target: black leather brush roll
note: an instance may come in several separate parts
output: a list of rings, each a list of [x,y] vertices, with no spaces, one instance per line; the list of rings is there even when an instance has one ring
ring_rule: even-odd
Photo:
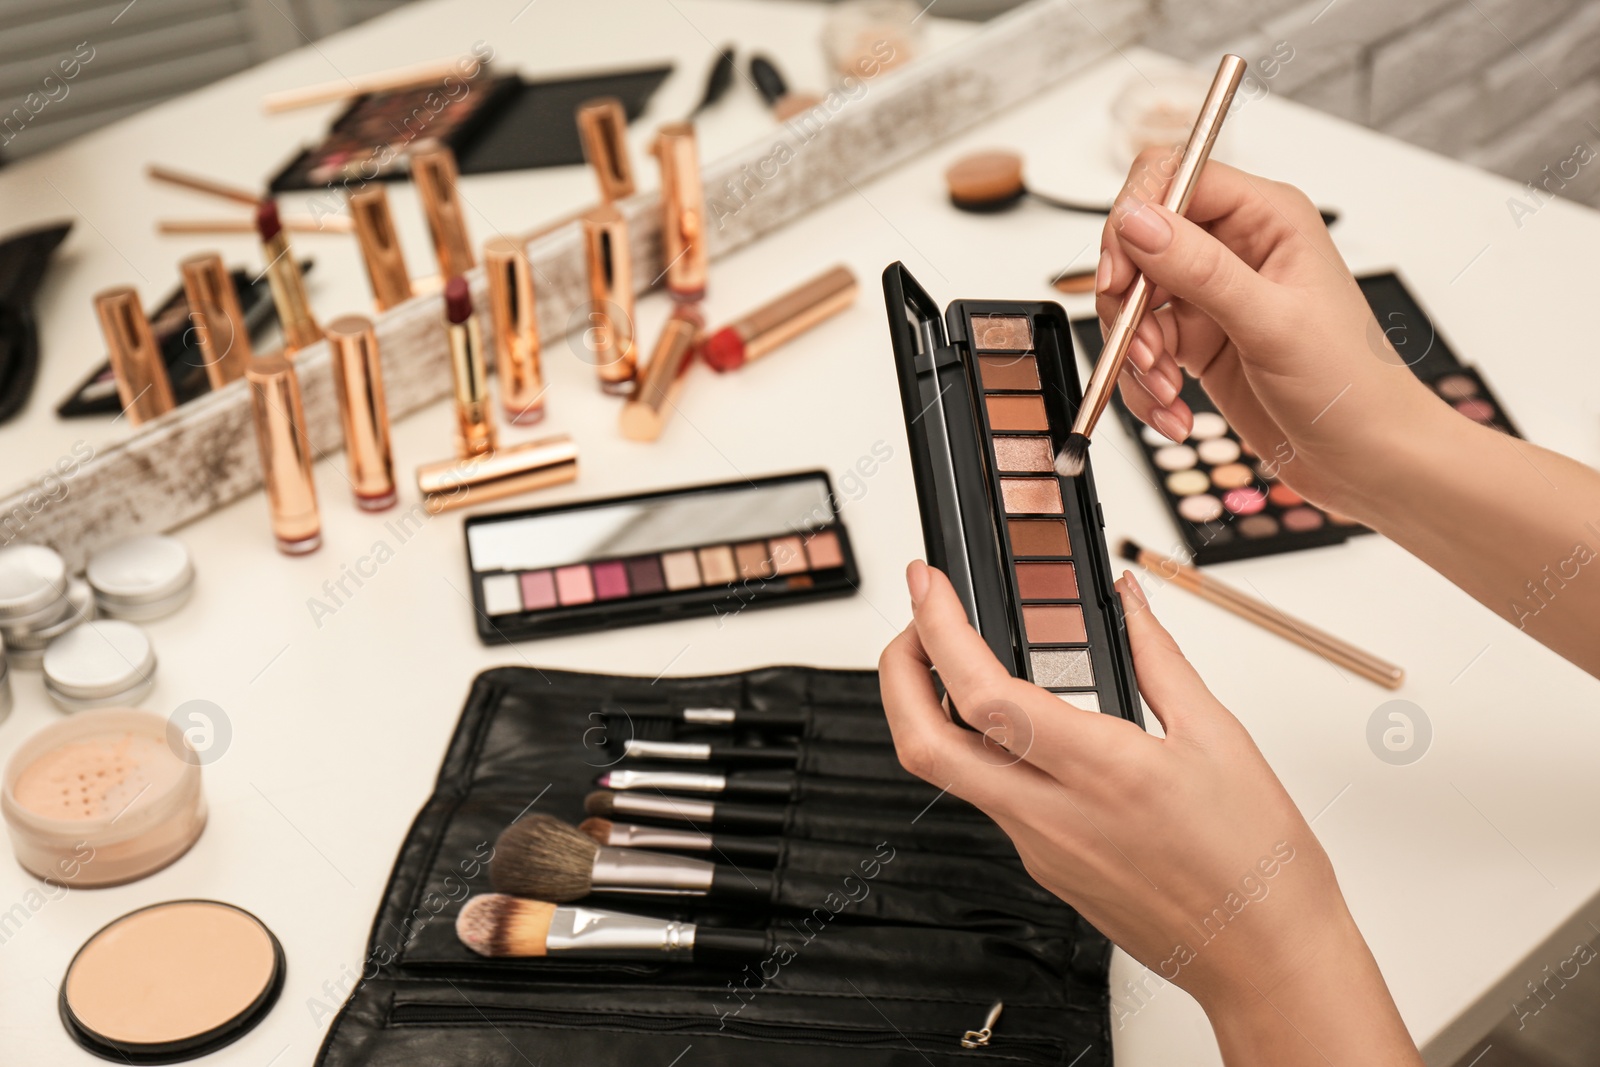
[[[316,1063],[321,1067],[470,1063],[477,1067],[526,1067],[527,1063],[668,1064],[692,1046],[692,1063],[875,1067],[985,1063],[1095,1067],[1111,1064],[1107,989],[1108,943],[1072,910],[1031,881],[1004,835],[972,808],[895,770],[874,674],[786,667],[712,678],[657,680],[506,667],[477,677],[431,796],[404,841],[373,927],[365,973],[328,1033]],[[780,813],[783,843],[776,858],[740,866],[772,889],[766,901],[729,902],[593,893],[583,905],[766,933],[767,954],[739,963],[481,957],[458,942],[453,922],[469,896],[490,891],[489,864],[499,832],[527,812],[579,823],[596,776],[618,766],[715,772],[716,766],[620,762],[623,741],[643,734],[651,739],[799,745],[792,798],[738,801]],[[673,707],[717,707],[783,713],[798,728],[685,726],[662,714],[662,701]],[[967,1031],[979,1031],[995,1003],[1005,1005],[986,1043],[962,1047]]]

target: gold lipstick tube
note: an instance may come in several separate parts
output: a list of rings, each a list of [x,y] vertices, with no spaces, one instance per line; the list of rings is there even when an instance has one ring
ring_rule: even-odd
[[[384,510],[397,502],[389,424],[384,393],[380,352],[371,319],[353,315],[334,320],[327,329],[331,364],[346,449],[349,478],[358,507],[368,511]]]
[[[377,310],[387,310],[409,299],[413,293],[402,250],[393,223],[385,187],[379,182],[369,182],[350,195],[349,206],[355,231]]]
[[[711,335],[704,345],[704,358],[708,365],[720,372],[734,370],[753,360],[758,359],[851,305],[856,297],[858,289],[856,278],[848,268],[841,264],[781,295]]]
[[[514,238],[496,237],[486,243],[484,256],[502,407],[511,424],[525,425],[539,422],[545,415],[545,385],[542,377],[540,341],[531,265],[522,242]]]
[[[305,419],[297,376],[292,363],[281,353],[253,358],[247,372],[261,466],[277,547],[286,554],[299,555],[314,551],[321,543],[320,519],[312,474],[313,452],[305,430]]]
[[[660,127],[654,149],[661,171],[662,238],[667,290],[678,302],[694,302],[703,298],[707,288],[708,260],[704,223],[705,202],[700,172],[695,129],[691,123],[670,123]]]
[[[620,429],[624,437],[637,441],[656,441],[676,405],[704,322],[692,306],[682,306],[669,318],[631,397],[620,414]]]
[[[196,331],[195,337],[205,362],[204,367],[211,389],[215,390],[243,376],[253,353],[252,347],[231,276],[219,255],[208,253],[185,258],[180,265],[191,325]]]
[[[602,201],[608,204],[631,195],[636,189],[626,139],[627,119],[623,104],[616,97],[604,97],[587,101],[577,108],[576,121],[585,158],[595,173]]]
[[[482,348],[481,329],[474,311],[459,323],[447,323],[449,339],[457,421],[456,443],[458,457],[467,458],[491,452],[496,448],[496,436]]]
[[[458,192],[458,171],[453,151],[441,145],[432,144],[426,147],[414,148],[410,154],[410,172],[423,206],[442,279],[465,274],[476,265]]]
[[[583,219],[590,298],[589,325],[583,332],[583,342],[596,368],[602,391],[625,396],[631,391],[638,370],[634,334],[634,301],[631,260],[626,219],[615,206],[603,205],[588,212]]]
[[[564,434],[527,442],[476,457],[435,462],[418,467],[417,483],[425,505],[431,513],[502,499],[512,495],[573,481],[577,476],[578,447],[570,436]]]
[[[136,291],[129,286],[104,290],[95,297],[96,310],[105,339],[120,401],[130,424],[137,426],[174,408],[175,401],[164,361]]]
[[[272,237],[262,241],[263,253],[267,263],[266,272],[282,332],[286,353],[292,358],[294,353],[321,340],[323,333],[312,313],[299,266],[293,258],[286,231],[281,230]]]

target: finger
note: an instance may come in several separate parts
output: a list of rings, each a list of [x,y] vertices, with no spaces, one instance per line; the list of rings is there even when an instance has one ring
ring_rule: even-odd
[[[1119,379],[1119,389],[1125,404],[1138,419],[1174,443],[1180,443],[1187,438],[1192,427],[1193,414],[1185,401],[1179,399],[1168,405],[1161,405],[1141,380],[1126,371]]]
[[[1214,231],[1226,232],[1230,242],[1253,270],[1261,267],[1267,255],[1286,239],[1301,236],[1323,240],[1331,251],[1332,244],[1315,206],[1299,189],[1230,166],[1212,159],[1202,168],[1184,214],[1190,221]],[[1132,202],[1162,203],[1182,153],[1164,147],[1144,150],[1135,160],[1115,206],[1124,206]],[[1106,228],[1117,233],[1114,210]]]
[[[1140,692],[1170,738],[1180,737],[1221,707],[1165,628],[1156,620],[1143,591],[1130,572],[1124,571],[1116,586],[1120,594]]]
[[[915,627],[921,643],[958,708],[972,706],[1002,695],[1015,681],[968,619],[966,612],[948,578],[936,568],[925,567],[927,583],[920,597],[910,571],[907,578],[912,585]]]

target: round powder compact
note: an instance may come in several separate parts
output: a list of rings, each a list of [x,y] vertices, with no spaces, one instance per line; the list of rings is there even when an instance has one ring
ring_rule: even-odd
[[[0,805],[18,863],[31,873],[55,884],[90,887],[120,884],[146,876],[172,863],[190,848],[204,829],[207,814],[199,759],[176,725],[152,713],[130,709],[101,709],[56,722],[23,741],[7,764],[0,788]]]
[[[42,663],[46,692],[56,704],[67,711],[79,711],[102,706],[136,704],[148,694],[154,683],[156,660],[151,643],[142,629],[132,623],[114,620],[99,620],[80,625],[53,641],[45,650]]]
[[[60,603],[66,593],[67,573],[64,559],[46,546],[26,544],[0,549],[0,624],[9,627],[22,627],[54,621],[60,614]]]
[[[224,1047],[250,1031],[270,1012],[282,989],[287,970],[282,947],[270,930],[256,916],[229,904],[204,900],[176,900],[149,906],[118,918],[94,934],[75,955],[60,986],[59,1016],[75,1041],[93,1054],[122,1063],[161,1064],[194,1059]]]
[[[61,617],[45,625],[22,628],[0,627],[13,662],[20,668],[36,670],[41,668],[44,651],[53,640],[79,625],[97,618],[97,608],[92,591],[87,583],[72,577],[68,582],[66,596],[60,603],[63,609]]]
[[[85,576],[93,589],[102,614],[109,618],[147,622],[171,614],[185,603],[193,591],[195,574],[189,552],[182,542],[164,535],[147,535],[124,539],[94,553],[88,561]]]

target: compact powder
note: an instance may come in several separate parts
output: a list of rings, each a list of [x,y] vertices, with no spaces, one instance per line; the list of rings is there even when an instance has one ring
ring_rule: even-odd
[[[1079,594],[1074,565],[1068,562],[1022,562],[1015,565],[1019,594],[1023,600],[1076,600]]]
[[[974,315],[971,320],[974,334],[974,344],[976,348],[993,351],[1027,351],[1033,348],[1031,320],[1026,316],[1004,315]]]
[[[1071,554],[1066,524],[1059,520],[1043,520],[1009,519],[1007,525],[1013,554],[1017,556],[1067,556]]]
[[[1030,355],[1008,356],[985,355],[979,357],[980,374],[985,390],[1037,391],[1041,386],[1035,358]]]
[[[157,904],[128,914],[103,927],[84,944],[72,961],[60,988],[60,1014],[69,1032],[82,1046],[108,1059],[126,1062],[170,1062],[195,1058],[217,1050],[244,1035],[270,1011],[282,988],[285,966],[281,945],[262,922],[242,909],[215,901],[183,900]]]
[[[1047,478],[1001,478],[1001,491],[1006,511],[1012,514],[1062,514],[1063,504],[1058,478]]]
[[[991,428],[995,431],[1046,431],[1050,427],[1042,396],[1027,396],[987,395],[985,401]]]
[[[1007,472],[1032,472],[1045,473],[1053,471],[1053,455],[1049,438],[1044,437],[1027,436],[1023,437],[993,437],[993,445],[999,470]]]

